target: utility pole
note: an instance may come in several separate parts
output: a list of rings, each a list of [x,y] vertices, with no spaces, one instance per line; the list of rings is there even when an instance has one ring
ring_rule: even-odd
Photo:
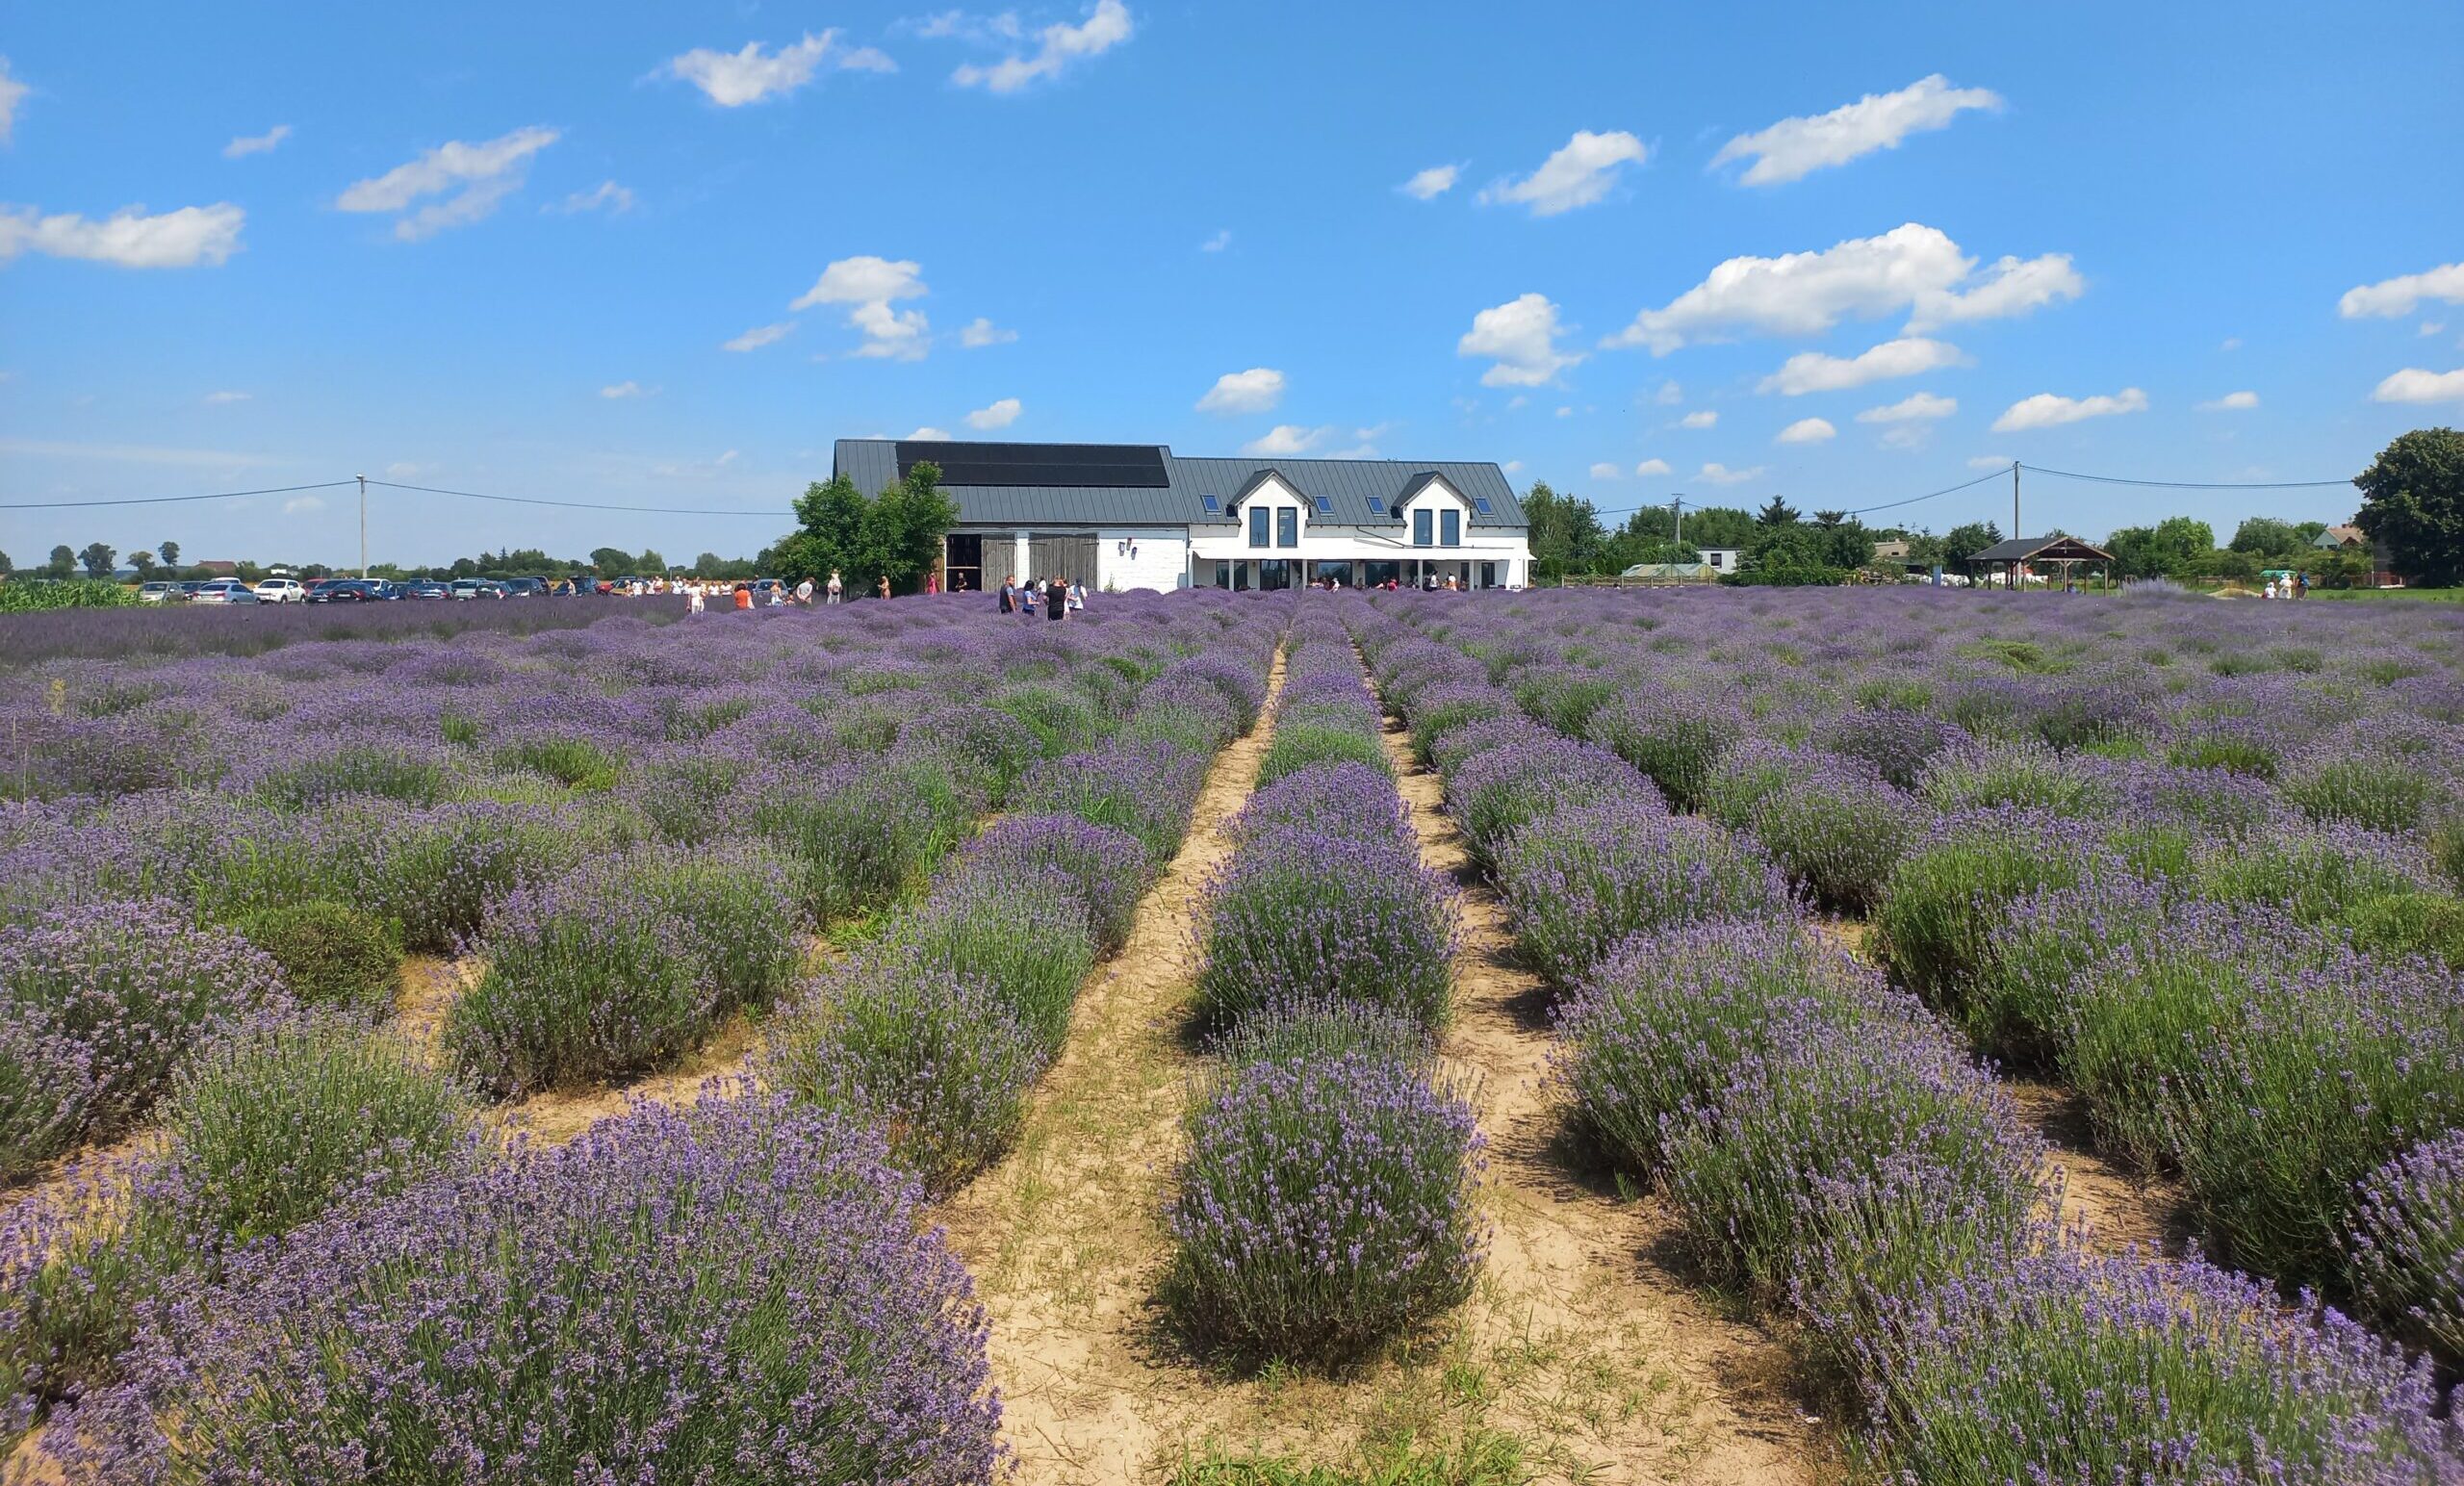
[[[360,542],[360,576],[364,581],[368,576],[367,513],[367,482],[364,474],[356,476],[359,490]]]
[[[2011,535],[2015,541],[2022,535],[2020,525],[2020,463],[2015,460],[2012,467],[2013,492],[2013,527]],[[2007,571],[2009,585],[2015,592],[2017,562],[2013,562]]]
[[[1672,498],[1672,541],[1681,545],[1681,516],[1682,497],[1681,494]]]

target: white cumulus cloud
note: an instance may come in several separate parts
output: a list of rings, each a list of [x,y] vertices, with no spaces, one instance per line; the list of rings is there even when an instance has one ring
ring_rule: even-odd
[[[1655,457],[1638,463],[1634,472],[1637,477],[1646,478],[1670,475],[1672,469],[1664,460]]]
[[[13,142],[13,125],[18,109],[31,90],[27,85],[13,77],[7,58],[0,55],[0,145]]]
[[[240,249],[244,214],[236,204],[220,203],[205,207],[188,207],[149,216],[140,208],[127,208],[100,221],[76,214],[40,215],[33,208],[0,208],[0,265],[24,252],[141,269],[219,266]]]
[[[1445,164],[1424,168],[1418,171],[1400,186],[1397,190],[1419,200],[1427,201],[1449,191],[1456,184],[1462,167],[1456,164]]]
[[[1527,293],[1508,302],[1476,313],[1471,329],[1458,340],[1457,355],[1491,358],[1494,364],[1481,375],[1484,386],[1539,386],[1553,381],[1560,372],[1583,359],[1580,353],[1562,352],[1554,343],[1561,332],[1556,305],[1538,293]]]
[[[608,179],[590,191],[573,192],[544,210],[570,216],[603,209],[613,215],[629,211],[637,203],[632,190]]]
[[[1589,468],[1589,478],[1604,481],[1617,479],[1621,474],[1620,467],[1613,462],[1594,462]]]
[[[1937,420],[1952,416],[1959,408],[1956,399],[1919,391],[1896,403],[1868,408],[1855,415],[1858,423],[1886,423]]]
[[[2085,287],[2065,254],[2049,254],[2028,262],[2006,257],[1979,276],[1976,262],[1941,230],[1908,222],[1877,237],[1842,241],[1826,249],[1770,257],[1741,256],[1723,261],[1700,283],[1658,309],[1645,309],[1625,328],[1601,343],[1609,347],[1643,346],[1662,355],[1688,344],[1749,333],[1809,337],[1828,331],[1846,319],[1875,319],[1907,310],[1912,330],[1949,321],[2021,316],[2040,306],[2078,295]]]
[[[1535,171],[1521,180],[1502,180],[1482,190],[1478,199],[1485,203],[1527,204],[1534,217],[1553,216],[1599,201],[1613,188],[1622,166],[1642,164],[1648,157],[1647,147],[1632,134],[1622,131],[1600,133],[1578,129],[1566,144],[1551,154]]]
[[[2464,262],[2440,266],[2423,272],[2399,276],[2347,291],[2339,300],[2339,312],[2343,318],[2397,318],[2409,314],[2424,300],[2464,304]]]
[[[655,395],[657,388],[645,388],[635,381],[629,379],[620,383],[603,386],[598,395],[606,399],[633,399]]]
[[[890,261],[871,254],[832,261],[810,289],[792,302],[789,308],[800,311],[821,304],[859,304],[922,296],[930,292],[920,278],[920,264],[911,260]]]
[[[290,124],[277,124],[262,135],[234,137],[220,151],[225,159],[238,159],[273,150],[294,132]]]
[[[1708,429],[1716,426],[1719,416],[1717,410],[1699,410],[1687,414],[1678,420],[1676,426],[1686,429],[1697,430]]]
[[[1968,468],[1976,470],[1986,470],[1989,469],[2006,470],[2015,462],[2006,456],[1973,456],[1966,461]]]
[[[2439,373],[2421,369],[2404,369],[2389,375],[2378,384],[2373,395],[2374,400],[2388,403],[2428,403],[2464,400],[2464,369]]]
[[[1732,470],[1720,463],[1708,462],[1702,466],[1695,478],[1701,481],[1718,485],[1731,485],[1744,483],[1759,477],[1763,473],[1763,467],[1757,466],[1741,470]]]
[[[1954,89],[1943,76],[1935,73],[1892,93],[1871,94],[1819,115],[1788,117],[1761,130],[1730,139],[1710,163],[1714,167],[1740,159],[1754,161],[1740,179],[1747,185],[1773,185],[1794,181],[1817,169],[1841,165],[1877,150],[1895,147],[1910,135],[1945,128],[1963,111],[1999,109],[2003,100],[1986,89]]]
[[[671,60],[661,70],[701,90],[714,104],[732,109],[790,92],[808,84],[837,37],[834,29],[817,34],[806,33],[800,40],[766,53],[760,42],[751,42],[733,53],[697,47]]]
[[[1836,427],[1823,418],[1811,417],[1794,422],[1781,431],[1775,441],[1782,444],[1809,444],[1824,442],[1836,436]]]
[[[1076,61],[1096,56],[1131,38],[1134,30],[1131,14],[1120,0],[1099,0],[1081,24],[1055,23],[1038,33],[1039,48],[1031,55],[1014,54],[991,65],[962,64],[953,74],[953,81],[963,87],[982,86],[994,92],[1014,92],[1040,79],[1054,77]]]
[[[2118,394],[2073,398],[2048,393],[2036,395],[2012,404],[1991,425],[1993,432],[2009,432],[2057,426],[2093,418],[2144,411],[2149,403],[2143,390],[2128,387]]]
[[[1336,430],[1330,427],[1307,427],[1292,424],[1278,424],[1260,437],[1243,446],[1242,453],[1251,456],[1275,457],[1298,455],[1319,446]]]
[[[1850,359],[1810,351],[1791,355],[1780,370],[1761,379],[1758,391],[1791,396],[1848,389],[1878,381],[1922,374],[1929,372],[1961,365],[1964,358],[1955,346],[1922,338],[1904,338],[1878,345]]]
[[[443,196],[396,221],[395,235],[403,241],[416,241],[445,229],[481,220],[523,184],[530,159],[559,139],[557,129],[531,125],[479,143],[450,141],[384,174],[351,184],[336,200],[339,210],[357,213],[399,213],[423,197]]]
[[[924,425],[915,429],[906,436],[909,441],[948,442],[953,437],[948,431],[932,425]]]
[[[987,407],[969,412],[963,421],[972,428],[984,431],[1005,427],[1016,421],[1022,411],[1022,404],[1019,398],[1013,397],[997,399]]]
[[[2253,409],[2260,405],[2259,396],[2253,391],[2234,391],[2215,399],[2198,404],[2199,411],[2236,411]]]
[[[894,311],[886,301],[869,301],[857,305],[848,315],[848,323],[866,337],[852,354],[860,358],[917,360],[927,355],[929,321],[921,310]]]
[[[1212,253],[1219,253],[1227,248],[1232,237],[1230,228],[1221,228],[1199,244],[1200,251]]]
[[[773,344],[790,334],[796,328],[795,321],[787,320],[752,327],[723,344],[723,349],[733,352],[747,352]]]
[[[1197,411],[1227,415],[1267,412],[1278,404],[1286,389],[1286,377],[1280,371],[1266,367],[1222,374],[1195,404]]]
[[[1015,342],[1019,337],[1015,330],[997,326],[988,318],[980,317],[962,328],[960,333],[962,347],[978,348]]]

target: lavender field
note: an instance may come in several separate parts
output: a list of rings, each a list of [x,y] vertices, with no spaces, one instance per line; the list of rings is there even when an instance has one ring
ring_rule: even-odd
[[[1105,596],[1065,623],[1018,622],[952,597],[699,618],[546,601],[455,628],[177,614],[42,616],[0,659],[0,1408],[13,1479],[96,1481],[1958,1481],[2437,1482],[2464,1479],[2446,1393],[2464,1355],[2464,619],[2415,607],[1899,590]]]

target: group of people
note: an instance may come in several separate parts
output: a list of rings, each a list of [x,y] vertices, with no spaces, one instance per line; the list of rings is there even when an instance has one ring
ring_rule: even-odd
[[[2271,600],[2306,598],[2311,586],[2306,570],[2281,577],[2270,577],[2266,585],[2265,597]]]
[[[998,612],[1002,614],[1022,614],[1032,619],[1040,606],[1049,620],[1062,621],[1072,611],[1083,611],[1086,602],[1086,586],[1057,575],[1045,579],[1021,581],[1014,576],[1006,579],[998,591]]]
[[[791,589],[777,580],[761,580],[757,583],[737,581],[730,585],[722,582],[679,579],[674,591],[687,596],[689,614],[705,613],[709,597],[726,594],[733,610],[751,610],[757,606],[780,607],[789,604],[811,607],[818,597],[825,605],[836,605],[843,602],[845,586],[841,572],[833,569],[825,584],[817,585],[808,576]],[[876,597],[886,600],[892,597],[890,581],[886,574],[876,579]],[[757,589],[763,597],[757,601]]]

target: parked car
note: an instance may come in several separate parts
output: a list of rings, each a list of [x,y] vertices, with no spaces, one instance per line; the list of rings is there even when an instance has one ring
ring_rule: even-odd
[[[494,580],[474,577],[456,579],[450,584],[449,598],[458,601],[484,599],[502,600],[505,596],[504,585]]]
[[[433,580],[417,580],[403,585],[403,597],[414,600],[444,600],[451,597],[449,586],[445,582]]]
[[[514,578],[504,581],[505,597],[516,598],[543,595],[549,591],[545,579],[534,576]]]
[[[182,600],[187,596],[181,591],[181,585],[174,582],[158,580],[145,582],[140,585],[137,596],[141,602],[158,603]]]
[[[322,580],[312,586],[307,595],[307,602],[331,603],[375,602],[384,599],[383,585],[373,580],[342,578]]]
[[[269,577],[256,584],[252,590],[260,602],[304,602],[307,596],[306,587],[296,579],[286,577]]]
[[[253,604],[268,601],[261,600],[257,592],[237,579],[221,579],[203,584],[192,598],[192,602],[216,604]]]
[[[775,577],[754,579],[752,587],[757,602],[766,605],[774,593],[784,599],[789,586],[783,579]]]
[[[184,580],[176,584],[182,598],[192,599],[206,586],[210,580]]]

